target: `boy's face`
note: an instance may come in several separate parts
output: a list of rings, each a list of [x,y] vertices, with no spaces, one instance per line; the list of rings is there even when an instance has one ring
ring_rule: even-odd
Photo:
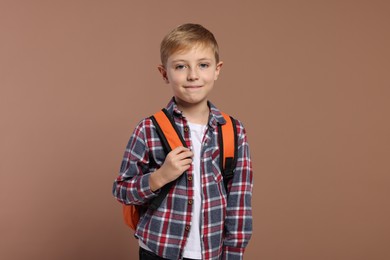
[[[216,63],[214,53],[210,47],[205,47],[198,45],[188,50],[176,52],[169,56],[166,65],[159,66],[159,70],[162,75],[165,82],[171,85],[177,104],[183,106],[207,105],[207,98],[214,85],[214,81],[218,78],[223,62]]]

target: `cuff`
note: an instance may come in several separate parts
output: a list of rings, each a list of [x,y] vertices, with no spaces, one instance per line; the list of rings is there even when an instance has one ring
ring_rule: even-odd
[[[138,190],[140,197],[142,197],[147,200],[153,198],[159,194],[160,190],[153,191],[150,189],[150,185],[149,180],[150,174],[146,174],[141,177]]]

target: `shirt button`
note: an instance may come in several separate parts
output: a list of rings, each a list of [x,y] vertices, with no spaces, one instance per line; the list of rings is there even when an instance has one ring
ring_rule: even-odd
[[[194,180],[193,179],[193,177],[192,176],[188,176],[187,180],[188,179],[190,181]]]
[[[191,198],[189,201],[188,199],[188,204],[191,204],[189,205],[193,204],[193,200]]]
[[[188,127],[184,127],[184,131],[187,132],[189,131],[189,128]]]
[[[190,230],[190,226],[187,225],[185,228],[186,231],[189,231]]]

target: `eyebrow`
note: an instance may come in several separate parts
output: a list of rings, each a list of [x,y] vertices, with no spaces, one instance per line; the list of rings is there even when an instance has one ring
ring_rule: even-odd
[[[181,62],[188,62],[188,60],[180,59],[175,59],[177,60],[172,60],[172,63]],[[208,58],[202,58],[197,60],[198,62],[201,61],[212,61],[212,59]]]

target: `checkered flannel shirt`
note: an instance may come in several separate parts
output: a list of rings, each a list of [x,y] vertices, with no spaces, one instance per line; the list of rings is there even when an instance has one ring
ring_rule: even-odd
[[[148,209],[149,202],[158,195],[158,191],[152,192],[149,185],[149,175],[160,167],[163,163],[166,155],[151,119],[146,117],[137,126],[131,136],[125,151],[119,175],[113,186],[113,194],[122,204],[132,204],[145,206],[145,212],[142,216],[135,232],[135,236],[143,241],[153,252],[162,257],[170,259],[181,259],[190,228],[191,222],[193,191],[192,180],[193,166],[179,177],[167,196],[157,210]],[[228,185],[229,197],[225,189],[220,167],[220,155],[218,143],[218,125],[226,122],[217,108],[209,102],[210,113],[207,131],[202,141],[201,156],[201,171],[202,193],[201,242],[203,259],[224,259],[228,260],[243,259],[243,253],[252,233],[252,210],[251,206],[252,188],[252,167],[245,129],[240,121],[236,120],[238,140],[238,158],[233,178]],[[172,116],[188,147],[191,147],[191,138],[188,123],[172,99],[166,108]]]

